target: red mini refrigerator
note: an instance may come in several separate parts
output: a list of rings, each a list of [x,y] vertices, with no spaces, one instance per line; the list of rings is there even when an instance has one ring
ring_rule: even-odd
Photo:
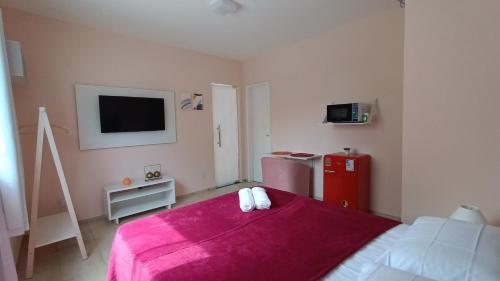
[[[370,163],[371,159],[370,155],[362,154],[352,154],[339,153],[324,155],[324,201],[330,204],[341,207],[355,209],[367,212],[370,210]]]

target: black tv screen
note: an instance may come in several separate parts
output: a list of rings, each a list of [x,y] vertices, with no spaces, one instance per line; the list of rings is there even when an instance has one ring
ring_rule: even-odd
[[[133,132],[150,131],[160,131],[165,130],[165,115],[164,98],[158,98],[131,97],[121,96],[113,96],[99,95],[99,105],[100,117],[101,133]]]

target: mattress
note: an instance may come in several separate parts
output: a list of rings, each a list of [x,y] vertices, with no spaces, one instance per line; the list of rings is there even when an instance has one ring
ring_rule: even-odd
[[[274,206],[268,210],[261,210],[245,213],[238,208],[238,193],[232,193],[171,211],[161,213],[134,221],[120,226],[115,236],[109,261],[107,281],[172,280],[252,280],[295,280],[299,281],[320,279],[373,240],[400,224],[399,222],[348,209],[334,208],[322,202],[275,189],[265,188]]]
[[[405,233],[409,226],[405,224],[401,224],[387,231],[369,243],[333,270],[321,280],[326,281],[357,281],[363,265],[368,262],[374,262],[379,258]]]

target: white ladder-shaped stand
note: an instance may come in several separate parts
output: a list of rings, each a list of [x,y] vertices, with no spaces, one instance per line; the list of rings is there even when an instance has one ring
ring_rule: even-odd
[[[31,278],[33,275],[34,252],[36,248],[71,238],[76,238],[83,259],[87,259],[87,254],[78,223],[59,156],[50,124],[45,107],[39,107],[39,114],[36,152],[33,187],[31,215],[31,227],[29,237],[27,262],[26,273],[26,278]],[[42,165],[44,135],[46,134],[47,138],[63,193],[67,208],[67,212],[64,212],[53,215],[38,218],[38,211],[41,171]]]

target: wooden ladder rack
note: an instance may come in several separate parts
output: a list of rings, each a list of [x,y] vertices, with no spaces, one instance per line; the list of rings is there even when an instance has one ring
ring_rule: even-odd
[[[31,227],[29,235],[28,251],[26,273],[26,278],[31,278],[33,275],[33,268],[35,248],[47,245],[71,238],[76,238],[83,258],[87,259],[87,254],[78,223],[61,163],[52,131],[45,107],[39,107],[39,113],[35,165],[33,186],[31,216]],[[39,194],[43,152],[44,135],[46,135],[60,182],[67,208],[67,211],[53,215],[38,218]]]

